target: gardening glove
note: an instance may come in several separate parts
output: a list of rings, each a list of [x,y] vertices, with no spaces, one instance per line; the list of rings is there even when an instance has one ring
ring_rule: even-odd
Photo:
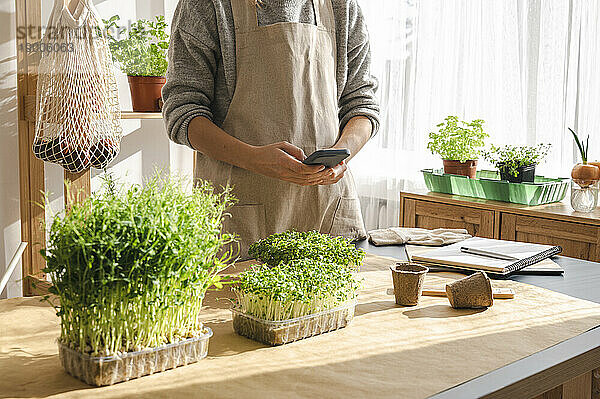
[[[472,237],[465,229],[451,229],[441,228],[432,230],[417,228],[390,227],[390,228],[369,231],[369,240],[373,245],[378,246],[410,244],[432,246],[440,246],[459,242]]]

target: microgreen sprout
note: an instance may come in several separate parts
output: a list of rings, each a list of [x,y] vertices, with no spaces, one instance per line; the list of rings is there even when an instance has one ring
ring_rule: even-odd
[[[550,143],[547,144],[541,143],[535,146],[518,146],[508,145],[501,147],[491,146],[490,150],[482,153],[483,157],[497,168],[513,176],[517,176],[520,168],[532,165],[538,165],[547,155],[551,147]]]
[[[57,314],[61,320],[61,342],[78,351],[96,356],[106,356],[158,346],[199,335],[204,328],[198,318],[205,292],[212,286],[222,286],[218,273],[229,265],[230,253],[220,254],[221,247],[233,241],[233,236],[221,233],[223,215],[233,202],[229,189],[217,193],[208,182],[193,188],[185,187],[181,180],[173,177],[161,177],[158,173],[143,186],[135,185],[127,189],[115,188],[113,178],[108,178],[103,189],[81,202],[73,204],[68,211],[55,216],[49,230],[48,249],[41,251],[47,262],[46,272],[50,274],[53,285],[50,292],[58,296]]]
[[[320,312],[340,306],[356,298],[359,285],[352,270],[338,265],[307,259],[295,261],[289,264],[282,263],[275,267],[269,267],[265,265],[255,265],[249,270],[241,273],[233,288],[240,311],[264,320],[275,321],[287,320]]]
[[[314,231],[303,232],[287,231],[282,233],[274,234],[251,245],[248,252],[250,256],[268,265],[275,266],[281,263],[287,264],[295,260],[306,259],[327,263],[345,266],[360,266],[365,256],[365,252],[357,248],[348,240],[342,237],[334,237]]]

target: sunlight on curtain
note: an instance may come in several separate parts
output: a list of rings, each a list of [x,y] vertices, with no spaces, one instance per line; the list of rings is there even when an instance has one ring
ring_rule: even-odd
[[[565,128],[572,125],[590,137],[591,158],[600,158],[600,116],[598,112],[600,101],[600,78],[597,70],[600,41],[598,27],[600,2],[554,0],[504,1],[496,2],[479,0],[359,0],[369,28],[373,59],[372,72],[380,81],[379,96],[382,108],[380,132],[351,163],[368,229],[398,224],[399,212],[398,194],[400,190],[424,186],[420,169],[441,167],[441,161],[426,150],[427,134],[449,114],[469,119],[484,118],[490,137],[488,142],[498,144],[532,144],[549,141],[554,146],[548,162],[539,167],[539,173],[549,176],[568,176],[574,162],[574,146]]]

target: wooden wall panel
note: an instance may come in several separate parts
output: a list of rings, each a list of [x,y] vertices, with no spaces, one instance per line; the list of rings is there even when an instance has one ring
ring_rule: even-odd
[[[25,112],[24,98],[35,95],[37,87],[37,69],[39,62],[39,53],[29,53],[23,50],[27,49],[27,44],[32,42],[34,38],[17,36],[17,91],[19,119],[18,123],[19,145],[20,206],[21,228],[21,239],[29,244],[22,258],[23,272],[23,292],[25,296],[32,295],[32,288],[26,276],[35,275],[43,278],[42,270],[45,266],[44,260],[39,253],[40,248],[45,244],[45,232],[42,224],[45,220],[45,213],[40,204],[45,203],[43,194],[45,190],[44,171],[44,165],[42,161],[36,159],[31,152],[35,131],[35,125],[33,121],[26,121]],[[16,0],[16,26],[41,26],[41,1],[37,0],[30,1]]]
[[[66,208],[69,209],[71,204],[82,200],[88,197],[91,192],[91,174],[89,168],[88,170],[80,173],[71,173],[67,171],[64,172],[64,177],[69,187],[65,187],[64,199]]]

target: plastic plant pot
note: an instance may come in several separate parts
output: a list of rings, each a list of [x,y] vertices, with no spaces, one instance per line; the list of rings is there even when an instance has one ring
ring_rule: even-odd
[[[512,183],[519,183],[528,182],[533,183],[535,180],[535,176],[536,164],[524,166],[517,169],[517,177],[507,171],[505,168],[499,167],[500,179],[503,180],[508,181]]]
[[[273,346],[281,345],[344,328],[350,323],[354,316],[356,304],[356,300],[352,300],[344,305],[325,311],[293,319],[278,321],[271,321],[260,319],[242,312],[235,308],[231,309],[233,317],[233,325],[234,331],[238,334],[262,343]]]
[[[119,356],[95,357],[74,350],[58,341],[60,361],[66,372],[76,378],[81,380],[90,385],[97,386],[111,385],[185,365],[197,362],[207,356],[209,339],[214,334],[210,328],[204,327],[204,333],[197,337],[190,338],[182,341],[146,350],[134,352],[128,352]]]

